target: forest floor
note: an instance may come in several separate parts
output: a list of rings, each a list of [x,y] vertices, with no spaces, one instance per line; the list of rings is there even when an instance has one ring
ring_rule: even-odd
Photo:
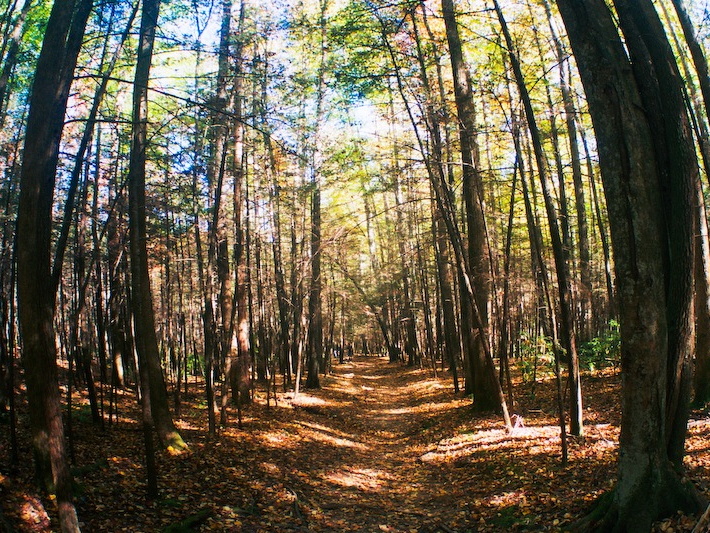
[[[432,378],[431,371],[390,364],[383,358],[363,357],[333,367],[333,373],[322,380],[322,389],[278,395],[276,406],[260,391],[254,404],[244,409],[242,430],[230,425],[215,439],[207,439],[205,401],[195,394],[185,399],[178,424],[190,450],[179,454],[164,451],[158,455],[160,498],[153,502],[145,499],[142,437],[135,398],[127,392],[118,422],[101,430],[91,424],[86,406],[78,405],[74,421],[78,513],[85,532],[179,532],[188,531],[281,532],[345,532],[452,533],[523,530],[556,532],[585,514],[594,500],[614,483],[619,416],[618,375],[610,371],[583,376],[586,424],[584,437],[570,437],[570,463],[565,469],[561,466],[559,428],[556,424],[552,379],[538,381],[533,394],[530,384],[517,383],[515,409],[519,427],[508,435],[499,416],[473,416],[470,399],[454,395],[449,377]],[[39,497],[31,483],[31,457],[28,435],[21,433],[22,466],[18,474],[7,476],[7,425],[3,420],[0,486],[0,531],[48,532],[56,525],[51,499]],[[710,423],[705,412],[696,412],[691,421],[686,462],[689,477],[707,494],[710,480]],[[691,516],[677,516],[656,525],[655,531],[690,531],[696,519]]]

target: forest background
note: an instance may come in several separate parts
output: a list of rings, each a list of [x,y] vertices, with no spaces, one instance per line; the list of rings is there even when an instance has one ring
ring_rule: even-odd
[[[214,437],[254,401],[257,387],[268,396],[320,387],[321,377],[352,354],[375,355],[447,375],[455,392],[471,397],[474,413],[499,412],[504,427],[514,429],[513,380],[534,381],[547,370],[555,377],[562,461],[567,462],[567,438],[584,434],[583,372],[621,366],[621,456],[617,487],[579,527],[645,527],[680,508],[695,513],[705,507],[701,494],[683,482],[682,464],[690,401],[701,407],[710,397],[710,253],[705,206],[710,162],[707,108],[710,86],[704,52],[709,17],[704,3],[572,0],[396,2],[326,0],[261,4],[247,1],[57,1],[3,2],[0,85],[2,245],[0,259],[0,398],[11,436],[9,464],[18,462],[18,422],[31,432],[37,480],[54,494],[62,530],[77,530],[62,411],[70,435],[74,401],[87,401],[95,424],[112,421],[121,391],[135,387],[141,402],[148,494],[156,496],[155,445],[176,453],[189,447],[175,425],[191,378],[203,378],[206,432]],[[26,399],[29,412],[18,419],[15,406]]]

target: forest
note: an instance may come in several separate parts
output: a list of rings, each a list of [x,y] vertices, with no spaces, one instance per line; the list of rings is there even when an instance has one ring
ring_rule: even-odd
[[[710,81],[705,49],[710,41],[710,1],[694,0],[0,0],[0,532],[184,531],[457,533],[491,531],[710,532],[710,244],[707,203],[710,192]]]

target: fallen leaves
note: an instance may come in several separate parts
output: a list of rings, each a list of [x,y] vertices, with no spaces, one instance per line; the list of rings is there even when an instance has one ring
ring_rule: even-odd
[[[528,387],[518,384],[515,392],[525,424],[512,435],[505,432],[498,417],[473,417],[469,399],[453,396],[449,382],[432,378],[424,371],[388,364],[384,359],[364,358],[336,367],[334,374],[324,379],[322,390],[294,395],[279,393],[278,407],[266,406],[265,394],[258,393],[255,404],[244,411],[244,428],[225,427],[216,439],[208,440],[202,394],[183,398],[183,419],[176,421],[191,448],[188,452],[162,451],[158,457],[160,499],[145,501],[142,437],[136,422],[139,418],[135,399],[126,394],[119,406],[122,418],[104,432],[85,421],[75,421],[76,477],[83,490],[76,504],[86,531],[234,531],[273,533],[303,531],[330,533],[338,531],[408,533],[532,530],[558,531],[584,514],[592,502],[614,482],[618,423],[618,376],[609,373],[584,380],[587,424],[584,437],[570,439],[570,467],[561,469],[553,383],[540,381],[533,397]],[[0,476],[2,518],[19,531],[47,532],[55,529],[53,502],[37,495],[32,487],[29,449],[23,449],[23,466],[18,477]],[[687,463],[691,480],[707,479],[710,474],[710,423],[700,415],[690,424]],[[679,515],[656,525],[657,532],[691,531],[695,518]]]

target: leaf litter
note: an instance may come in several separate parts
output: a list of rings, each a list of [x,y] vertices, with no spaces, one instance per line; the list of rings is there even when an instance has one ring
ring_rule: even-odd
[[[122,393],[119,421],[100,430],[85,417],[74,420],[76,501],[83,532],[136,532],[232,531],[237,532],[336,532],[449,533],[509,531],[560,531],[585,514],[596,499],[613,485],[619,430],[619,375],[610,371],[588,374],[583,381],[586,423],[584,437],[570,437],[570,465],[562,469],[553,380],[539,380],[535,387],[516,381],[514,410],[520,423],[512,435],[506,432],[498,415],[473,415],[470,398],[453,394],[451,381],[445,375],[435,379],[429,371],[388,363],[384,358],[364,357],[334,367],[320,390],[280,393],[267,404],[265,391],[257,391],[254,404],[244,409],[242,430],[235,427],[236,413],[232,412],[232,423],[212,439],[208,438],[202,391],[192,383],[176,423],[191,447],[184,453],[159,452],[158,459],[160,497],[153,502],[145,498],[142,438],[137,401],[129,392]],[[43,533],[57,530],[56,513],[52,499],[41,496],[33,486],[29,435],[21,431],[21,467],[13,476],[0,474],[0,530]],[[689,478],[708,493],[710,427],[707,412],[694,412],[689,428],[686,464]],[[691,531],[698,517],[678,515],[654,525],[655,532]],[[0,437],[1,449],[10,450],[5,431]],[[21,428],[26,428],[26,412],[21,412]],[[80,410],[84,398],[77,395],[75,402]]]

